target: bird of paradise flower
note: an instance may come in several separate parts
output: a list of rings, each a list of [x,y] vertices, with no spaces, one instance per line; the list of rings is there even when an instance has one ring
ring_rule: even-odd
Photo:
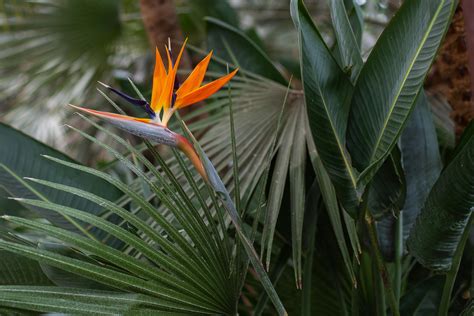
[[[100,84],[129,102],[144,109],[150,118],[140,118],[108,112],[99,111],[72,105],[76,109],[98,117],[123,130],[140,137],[162,144],[178,148],[185,153],[200,174],[207,180],[207,176],[199,157],[190,142],[183,136],[170,130],[167,126],[170,119],[175,112],[180,109],[204,100],[214,94],[228,82],[237,73],[238,69],[220,78],[202,86],[203,81],[212,55],[212,51],[197,65],[184,82],[180,86],[177,76],[178,67],[186,44],[187,39],[183,44],[175,61],[172,60],[170,44],[165,45],[168,65],[167,71],[157,48],[151,99],[151,104],[144,100],[131,97],[120,91],[102,83]]]

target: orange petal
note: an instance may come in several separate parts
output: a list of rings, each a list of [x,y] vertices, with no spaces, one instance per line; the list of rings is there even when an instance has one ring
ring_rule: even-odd
[[[170,55],[170,52],[168,46],[165,45],[165,50],[167,55],[168,65],[168,75],[171,71],[173,66],[172,65],[172,59]]]
[[[155,104],[158,100],[160,96],[162,91],[163,83],[166,77],[166,71],[159,51],[156,47],[155,58],[155,67],[153,77],[153,86],[152,91],[151,108],[155,107]]]
[[[176,60],[174,64],[172,70],[171,67],[166,79],[165,86],[159,100],[159,111],[162,105],[164,112],[168,111],[171,103],[176,75],[179,65],[187,40],[187,38],[183,44]],[[169,53],[167,50],[167,57],[168,55],[170,66],[171,64],[171,58]]]
[[[195,90],[183,96],[178,96],[175,107],[182,108],[203,100],[207,98],[219,90],[223,86],[237,73],[238,69],[237,69],[227,75],[222,77]]]
[[[198,88],[199,88],[203,80],[209,64],[212,54],[212,50],[194,69],[177,91],[177,95],[185,95]]]
[[[70,104],[68,104],[72,107],[80,111],[88,113],[101,118],[108,119],[116,119],[130,121],[136,121],[146,123],[155,124],[157,123],[151,123],[151,120],[147,118],[138,118],[125,115],[122,115],[114,113],[99,111],[81,107]]]
[[[176,71],[177,71],[180,61],[181,58],[188,39],[186,37],[185,41],[184,41],[179,54],[175,62],[174,67]]]

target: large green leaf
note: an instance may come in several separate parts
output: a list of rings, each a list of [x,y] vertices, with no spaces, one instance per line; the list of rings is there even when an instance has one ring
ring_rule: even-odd
[[[33,260],[1,250],[0,253],[0,274],[0,285],[51,285],[51,281],[46,276],[37,262]]]
[[[402,162],[406,177],[407,191],[405,203],[401,215],[403,218],[403,231],[404,241],[408,236],[409,232],[422,208],[430,191],[441,171],[441,160],[438,146],[437,135],[429,105],[423,92],[418,99],[417,103],[404,130],[400,140],[400,146],[402,154]]]
[[[73,195],[48,188],[26,183],[22,177],[34,177],[69,185],[89,191],[109,200],[115,200],[121,196],[120,191],[109,185],[104,181],[92,176],[84,174],[66,167],[62,167],[40,156],[49,155],[70,162],[75,162],[64,154],[59,152],[4,124],[0,124],[0,183],[13,197],[30,198],[38,198],[37,194],[50,201],[59,203],[92,213],[97,214],[102,210],[100,206]],[[33,208],[54,224],[78,232],[77,224],[73,225],[70,220],[51,212],[37,208]]]
[[[388,213],[377,224],[377,228],[380,238],[381,248],[386,258],[392,258],[398,241],[396,237],[399,232],[401,236],[401,249],[405,249],[405,241],[412,226],[441,170],[441,163],[436,133],[429,105],[423,91],[419,97],[400,139],[400,146],[403,166],[402,175],[402,187],[406,193],[398,204],[391,204],[397,208]],[[375,176],[371,185],[371,190],[381,193],[380,200],[393,198],[400,187],[397,176],[393,177],[391,170],[387,173],[386,166],[394,160],[391,155],[384,163]],[[399,222],[403,224],[400,230],[396,229]]]
[[[263,50],[256,44],[244,33],[240,30],[222,21],[212,18],[207,18],[208,48],[213,49],[216,56],[222,59],[230,62],[236,66],[249,71],[260,76],[271,79],[281,84],[286,86],[287,82]]]
[[[435,270],[445,271],[451,268],[453,257],[463,234],[471,228],[468,223],[474,209],[474,136],[472,132],[463,137],[460,144],[461,148],[449,164],[443,171],[433,187],[409,235],[408,246],[410,253],[414,255],[418,261],[428,268]]]
[[[448,25],[454,9],[456,1],[452,0],[406,0],[377,42],[361,72],[354,91],[348,128],[348,147],[353,159],[354,165],[361,173],[360,180],[362,185],[368,182],[389,154],[397,141],[419,94],[425,77],[432,62]]]
[[[356,191],[356,182],[357,176],[351,165],[351,160],[345,148],[345,138],[351,94],[353,88],[350,81],[341,69],[328,48],[305,7],[302,0],[293,0],[291,5],[292,17],[299,34],[301,61],[301,68],[310,127],[317,150],[326,169],[329,174],[343,205],[351,214],[355,214],[359,198]]]

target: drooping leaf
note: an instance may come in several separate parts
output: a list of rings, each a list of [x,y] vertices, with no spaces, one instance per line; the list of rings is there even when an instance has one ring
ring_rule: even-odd
[[[359,180],[361,185],[368,183],[395,145],[414,106],[425,77],[433,60],[453,13],[456,0],[406,0],[384,31],[372,51],[361,72],[354,91],[348,128],[348,147],[353,159],[354,166],[362,173]]]
[[[293,141],[292,152],[290,158],[290,166],[289,170],[290,176],[291,219],[292,243],[293,257],[293,261],[295,273],[295,278],[297,287],[302,288],[302,255],[303,233],[303,227],[305,212],[305,197],[306,193],[305,186],[306,151],[306,136],[304,127],[296,128],[296,133]],[[305,108],[301,106],[298,112],[296,122],[305,122]]]
[[[351,83],[339,66],[326,45],[320,33],[314,24],[302,0],[293,0],[291,6],[292,17],[299,35],[301,60],[301,68],[305,94],[305,98],[311,130],[317,150],[325,167],[331,178],[342,203],[347,211],[355,215],[359,199],[356,191],[357,187],[356,180],[357,176],[351,165],[351,160],[345,148],[346,129],[349,112],[350,99],[353,89]]]
[[[392,151],[392,153],[383,164],[375,176],[371,184],[369,191],[368,206],[370,211],[376,220],[376,225],[380,247],[383,255],[388,260],[392,260],[394,256],[396,239],[397,234],[396,227],[396,220],[401,216],[400,212],[405,202],[406,190],[406,185],[404,173],[401,164],[401,154],[396,146]]]
[[[421,263],[428,268],[437,271],[445,271],[450,270],[454,254],[465,230],[470,230],[468,223],[474,209],[474,136],[471,132],[460,145],[461,149],[457,151],[455,156],[443,171],[431,190],[422,210],[418,216],[409,236],[408,243],[409,252]]]
[[[277,82],[285,86],[288,85],[286,81],[264,51],[257,45],[244,33],[240,30],[222,21],[212,18],[207,18],[208,48],[214,50],[215,56],[232,63],[236,66]]]
[[[265,216],[264,228],[262,235],[261,243],[266,248],[267,252],[265,258],[265,264],[269,267],[271,258],[273,241],[278,218],[280,213],[280,207],[282,203],[286,182],[292,149],[291,145],[294,137],[297,118],[296,112],[288,120],[282,131],[283,136],[281,142],[273,171]],[[264,249],[262,246],[262,255]]]
[[[374,177],[374,178],[371,184],[368,200],[368,207],[375,219],[380,219],[388,214],[397,216],[405,201],[405,196],[406,190],[405,183],[405,179],[401,163],[401,155],[398,148],[394,148],[391,155],[387,159]]]

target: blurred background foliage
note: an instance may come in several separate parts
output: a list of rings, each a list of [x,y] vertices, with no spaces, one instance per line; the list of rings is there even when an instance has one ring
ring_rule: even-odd
[[[110,83],[123,82],[129,77],[146,88],[150,88],[153,63],[152,54],[141,19],[139,2],[126,0],[46,0],[42,1],[20,0],[5,0],[0,2],[0,113],[2,121],[11,124],[30,135],[57,148],[67,149],[70,154],[82,160],[88,158],[81,155],[80,141],[67,133],[62,127],[70,112],[65,105],[71,103],[103,108],[95,90],[98,80]],[[286,74],[298,76],[296,34],[289,13],[289,1],[261,0],[237,0],[231,1],[199,0],[176,0],[175,5],[183,33],[190,39],[191,44],[205,49],[207,24],[204,18],[209,16],[214,17],[243,30],[257,45],[261,46]],[[365,56],[397,6],[397,2],[381,1],[370,1],[363,7],[367,22],[364,34],[363,51]],[[333,38],[326,1],[307,1],[307,5],[329,41]]]

